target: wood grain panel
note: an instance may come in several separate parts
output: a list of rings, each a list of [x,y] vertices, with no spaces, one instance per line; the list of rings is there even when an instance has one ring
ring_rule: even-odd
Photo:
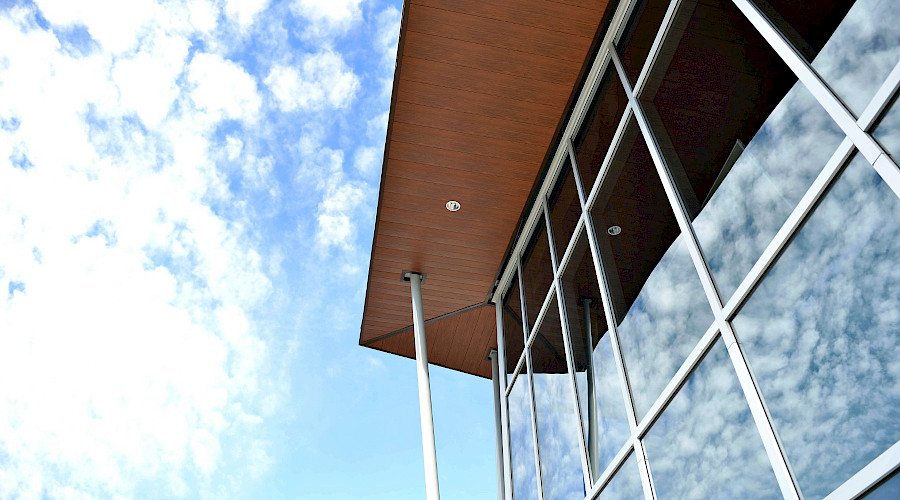
[[[422,6],[410,11],[408,31],[417,32],[452,39],[457,39],[488,46],[546,56],[571,61],[579,65],[583,62],[570,49],[571,35],[556,31],[546,30],[541,37],[533,37],[533,28],[510,22],[500,22],[479,16],[426,6]]]
[[[414,8],[418,5],[430,6],[483,17],[503,22],[511,22],[534,28],[533,35],[540,35],[545,29],[589,38],[593,36],[598,26],[602,11],[558,3],[550,0],[529,1],[507,0],[456,0],[450,6],[445,0],[412,0],[410,7]],[[589,40],[584,45],[589,45]]]

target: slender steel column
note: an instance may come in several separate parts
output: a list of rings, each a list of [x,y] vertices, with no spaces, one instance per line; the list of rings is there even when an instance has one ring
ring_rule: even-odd
[[[424,280],[424,275],[411,272],[404,272],[404,279],[409,280],[411,287],[411,293],[418,382],[419,401],[427,499],[436,500],[440,499],[436,454],[430,384],[427,355],[421,285]]]
[[[586,362],[587,392],[588,400],[587,404],[588,438],[588,442],[587,446],[590,465],[592,473],[592,477],[595,481],[600,474],[598,459],[599,453],[599,448],[598,433],[599,429],[596,411],[597,406],[596,397],[596,390],[594,384],[594,372],[592,364],[592,350],[593,346],[592,337],[592,329],[590,308],[592,303],[591,299],[587,298],[581,298],[580,301],[583,313],[584,334]]]
[[[497,474],[497,492],[499,500],[505,499],[504,460],[502,430],[501,403],[500,373],[498,353],[497,349],[491,349],[488,358],[491,360],[493,389],[494,395],[496,450]]]

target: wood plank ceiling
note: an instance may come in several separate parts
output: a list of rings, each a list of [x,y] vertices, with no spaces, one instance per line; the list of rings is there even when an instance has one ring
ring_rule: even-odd
[[[360,340],[360,345],[412,358],[415,354],[412,340],[410,286],[400,278],[403,269],[426,273],[423,295],[429,362],[490,379],[489,348],[497,347],[494,308],[485,303],[525,205],[579,81],[606,12],[609,0],[409,0],[405,2]],[[453,214],[444,207],[447,200],[457,200],[462,208]]]

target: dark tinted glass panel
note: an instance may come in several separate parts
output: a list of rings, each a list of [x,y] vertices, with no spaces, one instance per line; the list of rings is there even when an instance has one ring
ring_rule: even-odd
[[[651,428],[644,441],[658,499],[699,500],[718,498],[743,500],[781,498],[780,490],[723,342],[719,339]]]
[[[694,227],[723,300],[727,301],[785,221],[845,136],[802,84],[798,82],[771,114],[748,144],[737,143],[706,200],[701,203],[701,212],[694,221]]]
[[[567,367],[563,335],[557,301],[554,297],[530,348],[532,360],[536,411],[542,480],[545,500],[581,500],[584,496],[584,482],[581,461],[581,449],[578,436],[580,430],[571,379]]]
[[[578,171],[580,175],[586,196],[588,196],[597,177],[614,135],[628,102],[624,89],[614,69],[609,68],[601,81],[595,94],[590,108],[574,141]]]
[[[525,315],[528,321],[529,327],[533,327],[553,280],[553,270],[546,226],[543,214],[540,214],[536,226],[523,255],[522,262],[522,272],[525,301]]]
[[[644,0],[638,2],[620,40],[617,44],[623,65],[632,84],[634,85],[646,60],[651,47],[659,29],[670,2],[666,0]]]
[[[864,159],[859,155],[846,168],[732,322],[755,374],[803,494],[808,499],[823,497],[900,439],[900,419],[896,418],[900,402],[900,279],[900,201]]]
[[[600,294],[600,290],[586,234],[582,231],[563,276],[562,284],[573,353],[581,412],[592,475],[596,480],[630,436],[621,387],[615,363]]]
[[[855,113],[860,114],[900,58],[900,31],[896,28],[900,20],[900,11],[895,0],[830,0],[811,2],[802,2],[791,0],[768,0],[768,6],[761,0],[757,0],[761,10],[767,14],[786,36]]]
[[[653,62],[651,76],[640,97],[645,111],[690,215],[694,217],[715,186],[720,174],[728,164],[737,143],[748,144],[773,110],[795,83],[796,77],[761,37],[756,30],[730,0],[710,0],[702,3],[689,1],[682,3],[663,44],[660,56]]]
[[[559,177],[549,197],[549,209],[557,259],[561,259],[578,223],[581,213],[581,206],[572,169],[571,162],[567,159],[564,163]]]
[[[508,399],[508,408],[510,431],[510,448],[513,489],[513,495],[516,500],[538,500],[537,481],[533,429],[531,411],[531,399],[527,375],[524,368],[522,372],[516,379]]]
[[[863,500],[895,500],[900,499],[900,473],[895,471],[888,479],[884,481],[871,491],[861,498]]]
[[[598,497],[599,500],[638,500],[644,498],[636,459],[632,453]]]
[[[503,309],[503,321],[505,348],[506,365],[506,373],[511,375],[514,371],[524,348],[524,331],[522,325],[522,318],[520,305],[521,301],[520,299],[518,275],[514,274],[512,280],[512,285],[504,296],[502,303]]]
[[[712,322],[713,315],[683,240],[677,223],[646,145],[636,124],[632,119],[591,212],[598,239],[598,248],[608,282],[615,315],[619,323],[618,332],[639,418],[646,412]],[[620,234],[610,235],[608,229],[615,225],[621,228]]]
[[[814,2],[806,1],[801,2],[794,0],[752,0],[760,9],[808,61],[812,62],[832,35],[856,0],[818,0]]]

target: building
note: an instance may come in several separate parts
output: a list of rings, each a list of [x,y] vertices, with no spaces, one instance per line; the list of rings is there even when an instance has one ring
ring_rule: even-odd
[[[426,362],[495,380],[498,430],[498,489],[501,497],[520,499],[900,498],[900,166],[900,105],[893,105],[900,83],[900,11],[892,0],[458,0],[408,0],[405,4],[360,345],[418,359],[429,497],[437,494]]]

